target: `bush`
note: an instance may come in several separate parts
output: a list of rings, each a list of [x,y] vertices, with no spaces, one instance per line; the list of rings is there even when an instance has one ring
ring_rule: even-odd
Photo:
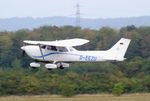
[[[67,84],[61,84],[60,87],[60,93],[61,95],[66,97],[70,97],[76,94],[75,89],[75,85],[73,84],[69,84],[65,83]]]
[[[112,93],[115,95],[120,96],[122,93],[123,95],[124,89],[124,87],[122,83],[118,83],[114,85]]]

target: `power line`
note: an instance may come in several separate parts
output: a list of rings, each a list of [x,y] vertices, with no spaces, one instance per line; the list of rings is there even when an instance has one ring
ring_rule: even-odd
[[[80,27],[80,19],[81,15],[80,10],[80,6],[79,2],[77,2],[76,7],[76,26],[79,27]]]

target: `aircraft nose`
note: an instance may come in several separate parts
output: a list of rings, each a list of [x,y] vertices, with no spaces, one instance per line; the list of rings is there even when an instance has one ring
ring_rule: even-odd
[[[21,49],[25,51],[25,46],[22,46]]]

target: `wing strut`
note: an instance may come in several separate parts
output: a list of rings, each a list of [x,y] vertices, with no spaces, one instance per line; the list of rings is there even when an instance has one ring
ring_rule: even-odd
[[[45,60],[44,57],[41,47],[40,43],[39,46],[40,50],[43,60]]]

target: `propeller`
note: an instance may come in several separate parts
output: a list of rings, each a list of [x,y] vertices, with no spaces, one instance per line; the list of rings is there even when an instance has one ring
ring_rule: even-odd
[[[25,57],[25,51],[23,49],[22,54],[22,56]]]
[[[23,46],[26,46],[24,42],[22,48],[21,46],[22,52],[22,56],[25,57],[25,52],[26,54],[25,50],[25,47]]]

